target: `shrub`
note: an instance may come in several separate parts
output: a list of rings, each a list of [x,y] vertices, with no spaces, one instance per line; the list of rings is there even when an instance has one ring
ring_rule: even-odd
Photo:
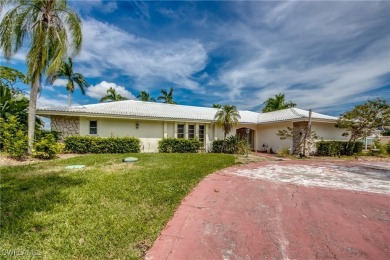
[[[361,153],[363,149],[363,143],[358,141],[349,143],[345,141],[321,141],[316,144],[317,148],[317,155],[322,156],[328,156],[347,155],[351,155],[359,153]]]
[[[161,153],[194,153],[198,152],[202,145],[202,144],[199,140],[195,139],[188,139],[168,138],[164,138],[159,141],[158,146],[158,151]]]
[[[64,144],[57,143],[55,137],[51,134],[47,134],[38,141],[35,143],[34,148],[33,156],[37,158],[44,159],[51,159],[56,158],[58,153],[61,152],[61,148]]]
[[[212,142],[212,152],[215,153],[222,153],[223,151],[223,149],[225,142],[224,140],[216,140]]]
[[[60,154],[64,152],[65,148],[65,144],[61,142],[57,142],[56,145],[57,154]]]
[[[387,129],[383,131],[382,135],[385,136],[390,136],[390,129]]]
[[[379,154],[386,154],[387,152],[387,147],[386,145],[381,143],[380,140],[381,139],[376,138],[374,141],[374,145],[376,149],[379,149]]]
[[[54,137],[55,141],[59,141],[59,139],[61,134],[62,133],[57,131],[51,130],[39,129],[35,131],[35,139],[38,143],[42,138],[44,138],[49,135],[52,135]]]
[[[390,141],[388,141],[386,145],[386,149],[388,154],[390,154]]]
[[[1,129],[2,135],[1,141],[3,145],[3,149],[12,157],[17,158],[15,159],[22,160],[26,156],[28,144],[28,139],[26,131],[24,127],[20,124],[19,119],[15,116],[10,116],[8,121],[1,119],[0,120]]]
[[[241,139],[240,137],[236,136],[231,136],[224,140],[219,140],[213,141],[212,146],[212,152],[217,153],[240,154],[245,154],[247,149],[247,144],[245,139]]]
[[[284,147],[282,148],[277,152],[277,156],[280,157],[281,157],[285,158],[290,156],[290,148],[288,147]]]
[[[77,136],[71,136],[64,139],[65,145],[65,151],[75,153],[130,153],[140,153],[140,139],[132,137],[111,137],[107,138],[103,137]]]

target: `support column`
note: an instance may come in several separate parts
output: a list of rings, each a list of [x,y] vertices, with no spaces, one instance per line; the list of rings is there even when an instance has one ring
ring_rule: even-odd
[[[188,123],[185,123],[184,126],[184,139],[188,139]]]
[[[206,151],[209,151],[210,150],[210,146],[209,133],[209,126],[210,126],[209,124],[205,124],[205,143]]]
[[[177,122],[174,122],[174,138],[177,138],[177,124],[178,126]]]
[[[195,125],[195,136],[199,141],[199,125],[197,122]]]
[[[168,137],[167,129],[168,127],[167,126],[167,122],[162,123],[164,124],[163,129],[163,137],[166,138]]]

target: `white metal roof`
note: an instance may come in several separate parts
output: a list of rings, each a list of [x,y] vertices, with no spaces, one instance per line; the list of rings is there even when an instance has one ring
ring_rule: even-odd
[[[119,117],[159,119],[182,120],[203,121],[214,121],[214,117],[218,109],[214,108],[191,106],[168,104],[153,102],[147,102],[132,100],[121,101],[69,107],[49,106],[37,108],[37,115],[67,115],[71,114],[78,115],[89,116],[97,115],[105,117]],[[299,119],[308,118],[309,111],[296,108],[287,109],[265,113],[259,113],[251,111],[239,111],[241,116],[240,123],[248,124],[267,123],[278,121],[289,121]],[[312,119],[331,120],[336,120],[338,118],[312,112]]]
[[[258,123],[266,123],[280,121],[286,121],[300,119],[304,119],[309,117],[309,112],[310,111],[297,108],[289,108],[287,109],[270,112],[264,113],[259,113],[259,116]],[[312,112],[312,118],[314,119],[325,120],[337,120],[337,117],[330,116],[314,112]]]

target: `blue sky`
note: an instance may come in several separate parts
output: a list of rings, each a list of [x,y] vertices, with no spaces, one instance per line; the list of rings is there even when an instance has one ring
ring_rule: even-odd
[[[341,2],[323,1],[267,2],[251,1],[214,1],[210,2],[170,1],[166,2],[148,1],[144,2],[126,1],[69,1],[70,5],[80,13],[83,21],[83,47],[81,53],[74,58],[75,71],[83,74],[91,85],[84,97],[77,89],[73,95],[73,105],[96,103],[109,87],[115,87],[120,94],[132,99],[143,89],[158,97],[160,89],[174,88],[174,98],[180,105],[210,106],[214,103],[235,104],[239,109],[258,111],[267,98],[281,92],[300,108],[313,110],[335,116],[372,97],[390,98],[390,2],[355,1]],[[39,105],[67,105],[67,100],[64,82],[60,80],[52,86],[45,85],[38,101]],[[25,71],[24,58],[26,50],[22,50],[8,63],[1,57],[0,63]]]

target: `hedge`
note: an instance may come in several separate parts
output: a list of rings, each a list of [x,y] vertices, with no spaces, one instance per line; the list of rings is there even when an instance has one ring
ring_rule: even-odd
[[[42,139],[47,138],[47,136],[52,135],[55,139],[56,142],[58,142],[60,138],[62,132],[51,130],[40,129],[35,132],[35,141],[40,141]],[[49,139],[51,138],[50,136]]]
[[[247,147],[247,141],[237,136],[231,136],[224,140],[217,140],[213,141],[212,146],[212,152],[215,153],[219,153],[238,154],[245,154],[245,153],[249,147]]]
[[[199,140],[195,139],[187,139],[169,138],[165,138],[161,140],[160,140],[158,144],[158,151],[161,153],[197,153],[201,147],[203,145],[202,144]]]
[[[103,137],[77,136],[71,136],[64,139],[65,145],[65,151],[73,153],[128,153],[140,153],[140,139],[132,137],[111,137],[107,138]]]
[[[317,155],[322,156],[328,156],[347,155],[351,155],[359,153],[361,153],[363,149],[363,143],[358,141],[349,143],[344,141],[321,141],[317,143],[316,142],[317,151]]]

